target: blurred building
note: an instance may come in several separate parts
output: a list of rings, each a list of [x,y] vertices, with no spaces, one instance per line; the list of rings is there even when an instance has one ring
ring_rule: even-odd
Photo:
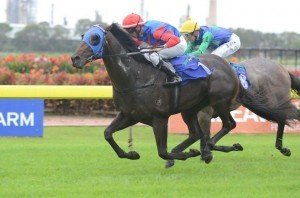
[[[24,24],[36,23],[37,4],[37,0],[7,0],[7,8],[6,12],[7,16],[7,23]]]
[[[16,33],[24,29],[26,25],[27,24],[18,24],[12,23],[11,25],[10,23],[10,27],[13,29],[11,31],[7,33],[7,36],[10,38],[15,38]]]
[[[190,11],[191,9],[189,4],[188,3],[186,10],[186,14],[182,15],[179,20],[179,27],[181,27],[184,22],[188,19],[190,18]]]
[[[217,23],[217,0],[210,0],[209,7],[209,14],[206,20],[206,24],[209,26],[218,24]]]

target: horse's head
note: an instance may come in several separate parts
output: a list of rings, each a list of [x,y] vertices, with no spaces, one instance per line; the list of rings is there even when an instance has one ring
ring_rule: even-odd
[[[92,26],[83,36],[82,41],[79,46],[75,53],[71,58],[74,67],[81,68],[87,63],[97,59],[111,56],[114,57],[120,56],[119,57],[126,55],[126,52],[137,52],[139,51],[135,43],[130,35],[121,27],[118,24],[114,23],[105,30],[98,25]],[[149,63],[142,54],[138,54],[130,56],[139,62]],[[108,46],[110,52],[106,51],[105,54],[105,45]],[[129,59],[128,55],[126,58]]]
[[[82,41],[76,51],[74,55],[71,57],[72,61],[74,67],[78,68],[82,68],[87,63],[97,59],[102,58],[105,38],[105,30],[101,27],[98,25],[93,25],[83,36]]]
[[[154,79],[149,73],[154,69],[151,64],[140,52],[134,41],[128,33],[121,27],[117,24],[114,23],[105,29],[105,30],[97,25],[92,27],[83,35],[83,39],[75,53],[71,58],[74,67],[81,68],[89,62],[103,57],[103,60],[113,85],[121,89],[127,89],[130,87],[136,86],[136,84],[141,85],[153,83]]]

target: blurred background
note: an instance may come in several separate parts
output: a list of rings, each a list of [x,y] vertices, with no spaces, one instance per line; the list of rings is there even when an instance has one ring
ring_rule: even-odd
[[[74,41],[80,40],[80,36],[89,27],[93,24],[110,24],[113,22],[121,23],[123,18],[128,14],[134,12],[142,15],[145,20],[154,19],[167,22],[179,28],[182,23],[189,17],[195,20],[202,25],[218,25],[222,27],[231,28],[241,37],[243,48],[300,48],[300,22],[297,18],[298,9],[300,8],[300,2],[292,0],[267,0],[263,1],[259,0],[190,0],[180,1],[166,0],[162,1],[156,0],[117,0],[103,1],[99,0],[71,1],[49,0],[1,0],[0,5],[0,51],[31,51],[70,52],[74,51]]]

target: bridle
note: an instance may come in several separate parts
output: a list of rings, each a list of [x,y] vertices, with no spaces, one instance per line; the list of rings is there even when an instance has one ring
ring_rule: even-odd
[[[93,53],[90,57],[84,58],[86,61],[91,62],[97,59],[102,58],[104,49],[104,40],[106,43],[106,39],[104,39],[106,34],[106,31],[99,25],[93,25],[93,29],[88,32],[88,35],[83,35],[82,42],[83,42],[87,45],[92,49]],[[90,39],[89,34],[91,34],[91,32],[95,32],[95,33],[99,38],[99,44],[95,45],[94,45],[90,43]]]

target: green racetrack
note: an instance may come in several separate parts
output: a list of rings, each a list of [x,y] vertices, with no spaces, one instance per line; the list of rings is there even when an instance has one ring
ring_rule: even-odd
[[[156,146],[153,134],[150,127],[133,127],[134,149],[142,156],[137,162],[124,159],[119,159],[104,138],[103,133],[104,127],[45,127],[44,138],[0,138],[0,197],[145,197],[288,197],[300,197],[300,134],[285,134],[283,144],[292,150],[292,157],[285,157],[275,149],[275,134],[256,135],[234,134],[226,136],[219,144],[230,145],[238,142],[244,147],[244,151],[227,153],[214,152],[214,158],[211,164],[207,165],[197,157],[183,161],[177,161],[175,167],[168,169],[164,169],[164,161],[157,154]],[[115,134],[116,141],[127,150],[128,129]],[[169,150],[186,137],[185,135],[169,135]],[[198,148],[200,143],[195,143],[192,148]]]

